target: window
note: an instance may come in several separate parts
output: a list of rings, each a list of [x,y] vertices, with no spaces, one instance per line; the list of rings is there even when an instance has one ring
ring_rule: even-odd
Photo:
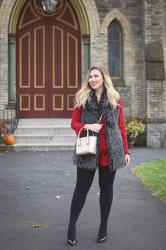
[[[108,46],[109,54],[108,52],[109,60],[109,72],[111,76],[111,78],[116,80],[121,80],[122,78],[122,34],[121,29],[119,24],[115,19],[114,21],[110,23],[108,30]]]

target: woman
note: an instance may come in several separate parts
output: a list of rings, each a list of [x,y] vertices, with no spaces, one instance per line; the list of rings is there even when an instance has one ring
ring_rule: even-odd
[[[76,156],[74,158],[74,162],[77,166],[77,178],[76,185],[71,204],[70,217],[68,228],[67,242],[71,245],[75,245],[77,241],[76,238],[76,223],[85,202],[87,194],[92,184],[96,169],[98,168],[99,172],[100,202],[100,212],[101,216],[100,225],[97,238],[98,243],[104,242],[107,238],[107,223],[112,203],[113,195],[113,184],[116,172],[117,169],[129,164],[130,160],[130,156],[128,151],[128,147],[126,133],[124,125],[124,121],[122,105],[122,100],[112,84],[110,77],[106,71],[98,67],[92,67],[89,71],[87,80],[82,84],[81,89],[77,92],[75,100],[75,105],[72,117],[71,126],[76,132],[78,134],[79,130],[83,127],[91,131],[98,133],[98,150],[96,155]]]

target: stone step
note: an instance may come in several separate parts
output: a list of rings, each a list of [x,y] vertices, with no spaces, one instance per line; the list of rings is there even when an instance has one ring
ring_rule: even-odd
[[[7,150],[18,151],[50,151],[73,150],[75,147],[76,136],[70,125],[71,120],[69,119],[20,119],[19,122],[18,126],[14,133],[14,135],[16,138],[16,142],[15,144],[11,146],[1,145],[1,148],[3,148]]]
[[[63,143],[65,142],[67,144],[73,143],[73,140],[75,143],[76,136],[72,135],[40,135],[28,135],[23,134],[23,135],[20,134],[15,136],[16,138],[16,144],[30,144],[34,143],[43,144],[54,144]]]
[[[50,136],[55,135],[73,135],[73,137],[75,133],[74,132],[71,128],[72,127],[66,126],[61,127],[57,126],[19,126],[16,130],[14,134],[17,136],[18,135],[46,135]]]
[[[43,126],[66,126],[70,127],[71,119],[56,118],[44,119],[46,118],[42,118],[38,119],[19,119],[19,122],[18,127],[21,126],[40,126],[38,127]]]
[[[40,144],[34,143],[36,144],[15,144],[10,146],[3,144],[0,145],[0,151],[14,151],[18,152],[23,151],[56,151],[73,151],[75,148],[75,144],[73,143],[68,144],[64,143],[52,144]]]

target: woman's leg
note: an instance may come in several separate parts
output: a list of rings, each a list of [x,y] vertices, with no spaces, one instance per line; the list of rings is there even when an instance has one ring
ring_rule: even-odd
[[[83,207],[84,206],[88,191],[89,191],[93,181],[95,173],[95,171],[91,171],[82,169],[81,168],[77,168],[77,178],[76,185],[73,196],[71,204],[70,215],[70,217],[68,229],[68,240],[72,241],[73,243],[76,239],[76,230],[75,226],[80,213]]]
[[[108,167],[99,167],[99,177],[100,195],[100,209],[101,219],[100,226],[98,234],[98,241],[101,242],[105,240],[106,240],[107,234],[107,223],[111,208],[113,197],[113,185],[116,172],[116,171],[111,172]]]

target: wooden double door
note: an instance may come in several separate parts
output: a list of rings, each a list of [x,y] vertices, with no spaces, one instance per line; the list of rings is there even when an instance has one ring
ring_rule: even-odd
[[[72,7],[68,1],[61,1],[61,5],[57,9],[57,15],[48,16],[43,13],[41,9],[40,2],[36,0],[37,1],[28,1],[29,3],[25,5],[20,17],[20,22],[17,26],[16,45],[16,70],[17,94],[19,105],[19,118],[51,118],[55,117],[66,118],[71,116],[71,112],[73,108],[73,97],[80,86],[81,74],[81,36],[77,17]]]

